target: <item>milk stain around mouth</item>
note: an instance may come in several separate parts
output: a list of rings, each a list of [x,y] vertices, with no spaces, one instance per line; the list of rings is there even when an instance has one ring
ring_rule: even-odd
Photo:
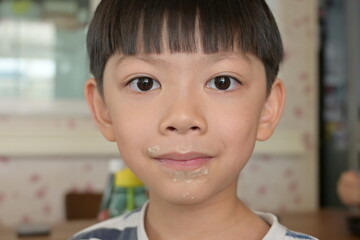
[[[199,183],[203,183],[207,181],[206,178],[206,177],[209,173],[208,167],[206,166],[204,166],[197,169],[190,171],[174,171],[170,174],[172,174],[173,182],[183,182],[190,183],[194,182]]]
[[[199,168],[191,170],[170,170],[169,172],[169,169],[166,170],[171,178],[172,178],[172,182],[177,183],[197,184],[201,184],[207,182],[207,178],[206,177],[209,173],[208,165],[207,167],[206,165]],[[147,150],[149,154],[153,156],[154,155],[158,154],[160,150],[160,146],[158,145],[154,145],[156,146],[149,147]],[[182,193],[182,197],[185,201],[185,199],[191,200],[195,200],[196,198],[194,195],[189,192]],[[185,152],[189,150],[189,148],[188,147],[180,146],[176,146],[178,147],[173,147],[170,149],[175,150],[181,152]]]
[[[207,166],[206,165],[196,169],[190,170],[167,170],[172,178],[173,182],[185,182],[190,184],[190,183],[194,182],[199,183],[203,183],[207,181],[205,177],[209,174],[209,170]],[[187,152],[191,150],[194,149],[194,146],[185,146],[179,145],[181,146],[168,147],[170,148],[166,151]],[[161,148],[158,144],[153,146],[149,147],[148,146],[147,151],[150,156],[154,156],[160,152]]]

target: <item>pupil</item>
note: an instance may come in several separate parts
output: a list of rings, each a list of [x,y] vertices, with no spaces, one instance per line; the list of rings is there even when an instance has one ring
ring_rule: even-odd
[[[138,88],[143,91],[147,91],[151,89],[153,86],[153,80],[150,78],[145,77],[141,77],[141,79],[140,77],[137,83]]]
[[[218,89],[223,90],[224,90],[228,89],[231,83],[229,77],[223,76],[221,77],[216,77],[215,80],[215,85]]]

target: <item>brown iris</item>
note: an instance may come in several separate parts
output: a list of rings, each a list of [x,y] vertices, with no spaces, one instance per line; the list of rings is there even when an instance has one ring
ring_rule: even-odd
[[[151,90],[154,84],[154,80],[152,78],[146,77],[139,77],[136,84],[137,84],[137,87],[142,91],[147,91]]]
[[[214,82],[215,85],[217,89],[222,90],[226,90],[230,87],[231,83],[231,81],[230,77],[226,76],[217,76],[219,77],[215,77]]]

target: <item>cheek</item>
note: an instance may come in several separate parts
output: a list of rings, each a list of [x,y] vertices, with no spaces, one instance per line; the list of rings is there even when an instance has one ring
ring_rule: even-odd
[[[149,130],[154,129],[154,120],[152,119],[155,115],[150,113],[152,112],[144,104],[138,103],[128,102],[120,98],[115,101],[121,103],[111,108],[112,121],[113,125],[114,131],[119,140],[127,139],[125,140],[130,141],[142,140],[144,138],[139,138],[139,136],[144,136],[145,138],[149,131]]]
[[[142,147],[149,141],[149,133],[145,132],[150,130],[145,121],[144,118],[140,118],[132,113],[125,116],[118,116],[114,122],[114,128],[116,139],[116,143],[119,150],[121,156],[125,163],[139,178],[142,182],[146,182],[146,172],[143,157]]]
[[[115,134],[117,144],[121,154],[125,159],[125,156],[133,158],[133,155],[137,155],[141,153],[141,146],[147,143],[150,139],[150,131],[154,131],[154,126],[150,125],[154,122],[150,119],[151,115],[149,117],[145,117],[141,109],[127,105],[122,104],[122,105],[117,107],[116,111],[112,111],[112,116],[113,130]]]
[[[219,110],[219,114],[213,114],[213,125],[212,129],[218,134],[222,136],[232,143],[237,145],[241,145],[245,142],[250,142],[256,139],[256,134],[260,116],[260,112],[255,110],[257,108],[250,108],[246,106],[236,106],[225,109],[221,109],[221,113]]]
[[[221,141],[224,149],[225,149],[226,159],[232,164],[238,168],[242,168],[250,156],[253,150],[256,140],[258,123],[260,114],[256,111],[239,106],[237,109],[233,109],[226,114],[218,115],[214,120],[214,125],[221,126],[214,128],[214,135]]]

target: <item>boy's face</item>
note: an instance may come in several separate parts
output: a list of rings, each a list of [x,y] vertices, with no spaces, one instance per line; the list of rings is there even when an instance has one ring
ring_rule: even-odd
[[[231,53],[206,54],[198,53],[165,53],[159,54],[129,56],[117,55],[111,57],[107,63],[104,73],[104,98],[97,92],[95,80],[90,79],[87,83],[85,92],[94,117],[107,140],[116,141],[121,154],[129,168],[146,184],[152,197],[161,199],[174,203],[195,203],[226,194],[235,194],[238,175],[247,162],[252,152],[256,140],[265,140],[270,136],[280,116],[284,99],[284,92],[282,82],[277,79],[269,96],[266,95],[266,79],[263,63],[253,56]]]

